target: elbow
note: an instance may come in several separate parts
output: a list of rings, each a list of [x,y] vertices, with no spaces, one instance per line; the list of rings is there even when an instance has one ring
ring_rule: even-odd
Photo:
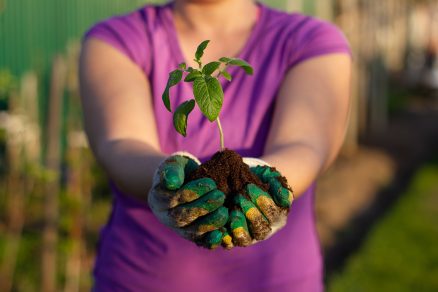
[[[120,141],[116,140],[103,140],[96,142],[94,147],[92,147],[95,158],[99,165],[101,165],[104,169],[108,169],[115,157],[116,157],[120,154],[117,153],[117,148]]]
[[[95,159],[99,165],[104,166],[107,164],[106,161],[110,155],[108,154],[112,151],[110,149],[111,147],[111,143],[109,143],[109,141],[102,139],[93,139],[87,132],[88,142],[91,150],[93,154]]]

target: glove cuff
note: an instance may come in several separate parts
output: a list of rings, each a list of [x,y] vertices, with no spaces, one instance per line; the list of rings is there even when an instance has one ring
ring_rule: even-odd
[[[189,158],[193,160],[199,165],[201,164],[201,163],[197,157],[192,154],[188,152],[182,151],[178,151],[173,153],[169,156],[175,156],[179,155],[180,156],[184,156]]]
[[[243,160],[244,163],[246,164],[250,167],[262,166],[266,166],[270,167],[272,166],[268,163],[258,158],[248,157],[244,157]]]

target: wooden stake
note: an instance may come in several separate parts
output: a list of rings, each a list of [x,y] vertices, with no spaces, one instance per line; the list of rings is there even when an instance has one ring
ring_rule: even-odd
[[[60,56],[54,58],[52,69],[50,96],[48,118],[48,123],[46,167],[51,175],[51,179],[47,182],[46,189],[46,197],[44,213],[45,217],[45,224],[43,232],[42,269],[42,284],[41,291],[49,292],[53,292],[57,291],[56,287],[57,271],[57,252],[58,230],[58,197],[60,189],[59,178],[59,172],[61,157],[61,147],[60,143],[62,103],[66,77],[66,67],[64,59]]]

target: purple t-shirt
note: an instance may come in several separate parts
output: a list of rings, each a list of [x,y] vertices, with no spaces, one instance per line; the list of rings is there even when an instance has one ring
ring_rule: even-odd
[[[95,269],[95,290],[100,291],[322,291],[322,263],[313,210],[314,186],[310,187],[292,206],[287,225],[270,239],[246,248],[237,247],[228,252],[220,248],[211,252],[183,239],[158,221],[147,206],[122,194],[113,185],[114,203],[110,219],[101,232]],[[254,67],[255,75],[249,76],[237,68],[230,68],[229,72],[233,75],[233,82],[222,81],[225,95],[221,119],[227,147],[235,150],[243,156],[258,157],[262,155],[270,126],[276,97],[285,74],[298,63],[316,56],[333,53],[349,53],[349,46],[343,34],[333,25],[314,18],[298,14],[288,14],[259,4],[259,17],[247,42],[237,57],[247,60]],[[189,116],[187,138],[177,134],[173,127],[171,114],[164,107],[161,97],[169,72],[184,60],[179,46],[172,15],[172,3],[161,6],[147,6],[127,15],[111,18],[96,25],[86,34],[86,38],[97,38],[111,45],[127,56],[144,71],[150,82],[155,117],[161,149],[167,154],[184,149],[205,160],[218,150],[219,138],[217,126],[205,119],[197,108]],[[192,97],[189,84],[183,84],[171,90],[171,104],[173,109],[183,101]]]

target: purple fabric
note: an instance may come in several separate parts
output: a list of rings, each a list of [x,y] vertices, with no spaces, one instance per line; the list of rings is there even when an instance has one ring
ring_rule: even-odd
[[[219,249],[211,251],[200,248],[178,236],[159,222],[144,203],[138,202],[119,192],[113,185],[114,203],[111,218],[101,233],[94,275],[96,291],[322,291],[322,262],[313,211],[314,185],[294,202],[286,227],[269,239],[248,248],[235,248],[230,251]],[[334,25],[300,14],[288,14],[261,5],[259,18],[246,45],[238,56],[253,65],[255,72],[254,76],[249,77],[235,67],[229,70],[233,77],[233,83],[223,82],[225,97],[221,118],[227,147],[236,150],[243,156],[257,157],[262,155],[270,125],[276,96],[282,80],[289,69],[301,62],[315,56],[332,53],[349,53],[349,46],[343,35]],[[205,160],[218,150],[219,136],[216,125],[209,123],[196,108],[189,117],[187,138],[176,134],[172,124],[172,117],[162,104],[161,97],[168,75],[184,59],[178,44],[172,16],[172,4],[161,6],[146,6],[130,14],[112,18],[97,24],[86,34],[86,38],[97,38],[110,44],[141,67],[150,80],[155,115],[161,148],[166,154],[179,150],[186,150]],[[192,95],[188,84],[184,84],[171,90],[171,104],[173,108]]]

